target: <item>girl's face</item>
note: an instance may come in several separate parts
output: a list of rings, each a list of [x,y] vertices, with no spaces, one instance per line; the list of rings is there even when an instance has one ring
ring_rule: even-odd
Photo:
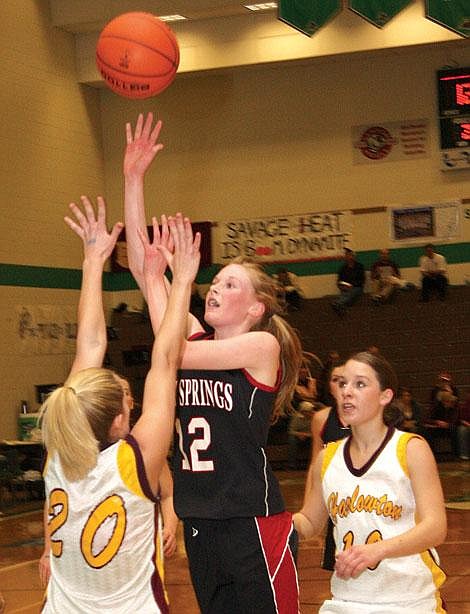
[[[383,408],[393,399],[393,390],[387,389],[382,391],[376,373],[373,368],[366,364],[355,360],[350,360],[345,364],[343,372],[338,384],[341,403],[339,403],[341,418],[348,424],[352,426],[363,424],[378,418],[382,420]]]
[[[339,396],[339,387],[338,385],[344,370],[344,366],[343,365],[334,368],[331,372],[329,381],[330,391],[332,395],[338,402],[340,397]]]
[[[248,272],[241,264],[230,264],[221,270],[214,278],[206,297],[205,320],[215,328],[228,325],[237,325],[243,323],[249,314],[255,314],[259,309],[259,305],[251,279]]]

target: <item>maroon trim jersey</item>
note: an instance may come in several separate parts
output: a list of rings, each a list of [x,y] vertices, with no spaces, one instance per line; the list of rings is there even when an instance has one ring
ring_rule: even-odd
[[[176,513],[181,517],[223,519],[239,517],[267,516],[284,511],[284,504],[278,483],[268,462],[265,451],[273,406],[278,387],[270,387],[255,381],[245,370],[180,370],[177,391],[177,414],[176,427],[178,436],[174,449],[174,501]],[[210,338],[210,334],[202,334],[191,338],[199,340]]]
[[[42,614],[79,614],[97,612],[101,613],[124,614],[131,612],[150,614],[168,614],[169,608],[161,578],[161,561],[158,556],[157,516],[158,508],[146,474],[142,454],[138,443],[130,433],[126,438],[109,446],[98,455],[97,464],[84,479],[71,482],[64,475],[59,457],[56,453],[49,457],[44,471],[51,551],[51,577]]]

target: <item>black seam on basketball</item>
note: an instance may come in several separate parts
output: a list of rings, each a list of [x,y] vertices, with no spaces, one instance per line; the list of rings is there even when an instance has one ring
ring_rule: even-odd
[[[127,77],[131,77],[135,79],[145,79],[152,78],[150,79],[160,78],[164,77],[174,72],[171,67],[167,72],[163,73],[155,74],[139,74],[128,72],[120,71],[114,66],[108,63],[96,52],[96,57],[103,66],[111,70],[120,75],[122,79]]]
[[[110,35],[102,34],[100,38],[102,39],[106,38],[110,39],[114,39],[124,41],[131,43],[136,44],[149,50],[157,53],[166,59],[175,67],[177,67],[177,63],[173,59],[169,57],[159,49],[154,48],[144,43],[123,37],[114,35]],[[171,41],[173,48],[176,53],[177,59],[179,59],[179,53],[173,44],[172,38],[168,37],[168,40]]]

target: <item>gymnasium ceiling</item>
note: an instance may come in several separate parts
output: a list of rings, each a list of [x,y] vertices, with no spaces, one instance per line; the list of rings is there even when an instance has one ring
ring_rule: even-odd
[[[170,24],[178,39],[181,53],[179,73],[191,73],[209,70],[220,70],[293,61],[302,62],[360,52],[388,51],[395,53],[409,46],[443,44],[450,47],[467,45],[469,41],[424,18],[424,0],[415,0],[382,29],[377,28],[345,8],[312,37],[308,37],[278,19],[276,9],[262,12],[251,12],[243,6],[256,0],[49,0],[50,17],[53,25],[74,34],[76,42],[77,77],[80,82],[100,86],[101,78],[95,66],[94,53],[99,33],[106,23],[116,16],[129,11],[145,11],[158,15],[181,14],[189,20]]]

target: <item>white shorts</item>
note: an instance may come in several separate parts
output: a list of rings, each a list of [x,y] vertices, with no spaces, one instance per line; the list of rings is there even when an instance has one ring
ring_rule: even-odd
[[[353,602],[336,599],[326,600],[319,610],[319,614],[445,614],[446,612],[441,602],[440,598],[436,599],[426,599],[403,603],[372,603],[374,604]]]

